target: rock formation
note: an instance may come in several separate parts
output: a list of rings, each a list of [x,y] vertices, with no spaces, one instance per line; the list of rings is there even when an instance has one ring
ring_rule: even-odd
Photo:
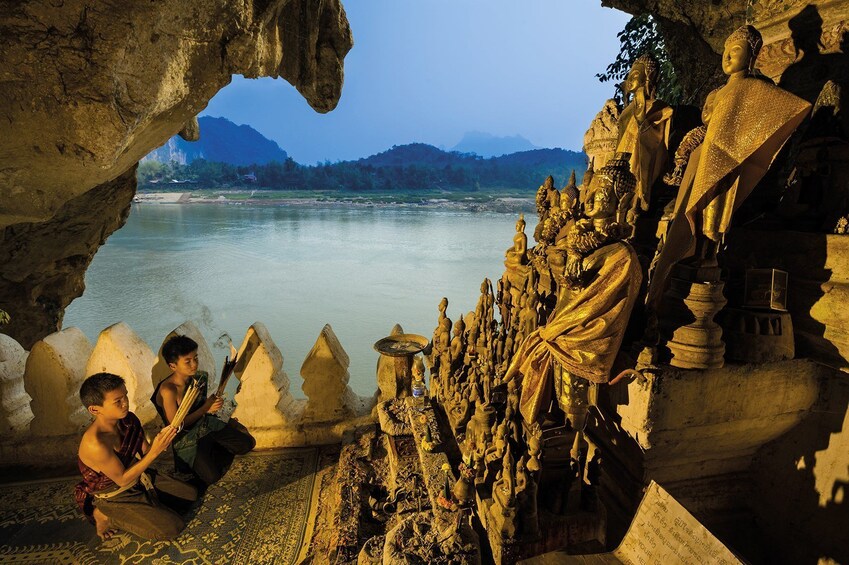
[[[119,11],[106,2],[74,0],[49,6],[38,0],[26,0],[6,6],[0,16],[0,55],[4,63],[0,109],[4,125],[0,148],[0,237],[0,306],[13,316],[5,331],[26,347],[60,327],[64,308],[83,291],[83,275],[94,253],[111,232],[123,225],[135,187],[134,167],[140,158],[182,130],[191,138],[190,123],[235,73],[250,78],[283,77],[295,86],[317,112],[331,111],[339,100],[343,79],[343,59],[352,45],[351,33],[341,1],[279,0],[236,2],[229,0],[200,0],[126,4]]]
[[[840,51],[846,19],[845,4],[831,0],[799,1],[770,0],[755,2],[740,0],[726,0],[707,2],[677,2],[670,0],[602,0],[602,5],[619,9],[634,14],[651,13],[658,23],[665,40],[671,61],[677,70],[689,102],[700,105],[709,92],[724,81],[719,64],[724,42],[730,33],[739,26],[747,23],[755,26],[763,35],[764,49],[757,63],[758,69],[786,89],[813,102],[809,95],[816,96],[819,92],[825,77],[834,76],[841,63],[836,57],[826,57]],[[788,84],[784,73],[791,65],[799,69],[805,56],[818,62],[825,69],[793,84]],[[799,51],[804,51],[804,57],[799,57]]]
[[[135,165],[125,173],[65,203],[51,220],[43,222],[17,223],[0,232],[0,307],[11,315],[11,321],[2,330],[17,340],[25,348],[31,348],[36,341],[61,328],[64,311],[71,301],[81,295],[85,287],[84,274],[97,250],[111,234],[125,223],[136,188]],[[4,207],[10,198],[0,195],[0,207]]]
[[[282,0],[239,2],[224,0],[169,1],[126,5],[116,11],[109,3],[74,0],[55,6],[29,0],[5,8],[0,23],[5,31],[0,42],[4,63],[4,95],[2,105],[6,132],[0,145],[0,160],[5,164],[0,177],[0,226],[50,219],[65,202],[117,177],[138,162],[140,158],[178,132],[203,109],[215,93],[229,83],[232,75],[282,77],[293,83],[315,109],[324,113],[334,108],[342,90],[342,61],[353,42],[345,14],[339,1]]]

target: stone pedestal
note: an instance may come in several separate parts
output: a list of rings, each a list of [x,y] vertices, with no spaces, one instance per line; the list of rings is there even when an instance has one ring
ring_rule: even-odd
[[[606,456],[602,470],[600,497],[617,524],[628,525],[644,489],[652,479],[659,483],[712,531],[721,531],[731,524],[752,520],[746,504],[750,486],[750,466],[757,449],[794,427],[805,417],[818,395],[818,379],[825,368],[806,359],[757,365],[732,365],[710,370],[681,370],[668,366],[640,381],[634,380],[603,388],[596,417],[588,427],[588,439],[602,449]],[[610,531],[613,539],[625,532]]]
[[[662,315],[659,327],[662,339],[671,354],[670,364],[675,367],[699,369],[718,368],[724,365],[725,346],[722,340],[722,329],[713,319],[727,302],[723,295],[723,283],[719,280],[720,268],[696,268],[679,264],[673,268],[669,288],[664,296],[661,308]]]

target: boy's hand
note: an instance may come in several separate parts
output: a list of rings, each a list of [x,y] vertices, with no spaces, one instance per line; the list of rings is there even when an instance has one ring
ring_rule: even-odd
[[[150,447],[150,450],[154,455],[156,457],[166,450],[178,432],[175,428],[169,425],[164,427],[153,440]]]
[[[223,404],[223,398],[213,395],[207,399],[208,408],[207,413],[211,414],[216,412],[222,408]]]

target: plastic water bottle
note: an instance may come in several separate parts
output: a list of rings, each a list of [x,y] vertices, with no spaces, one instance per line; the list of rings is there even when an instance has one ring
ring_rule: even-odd
[[[412,383],[412,387],[413,405],[416,410],[420,412],[423,412],[425,408],[425,400],[427,395],[427,391],[425,385],[424,380],[420,378],[415,378]]]

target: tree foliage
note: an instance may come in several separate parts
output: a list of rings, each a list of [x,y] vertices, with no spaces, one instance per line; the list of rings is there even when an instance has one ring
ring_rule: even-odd
[[[554,149],[535,150],[486,159],[474,155],[443,151],[423,143],[394,147],[388,151],[365,159],[307,166],[296,163],[291,157],[282,162],[274,161],[264,165],[239,166],[197,159],[186,165],[147,161],[140,163],[137,174],[139,186],[149,188],[179,185],[181,190],[210,187],[366,191],[421,190],[432,189],[474,191],[480,187],[512,189],[538,186],[549,174],[565,181],[572,169],[581,174],[586,167],[586,157],[583,153]]]
[[[630,70],[633,63],[637,58],[645,53],[651,53],[659,63],[660,73],[657,97],[671,105],[680,104],[683,98],[683,88],[679,81],[668,55],[667,47],[656,21],[651,15],[646,13],[632,17],[625,26],[623,30],[616,35],[620,41],[620,50],[615,60],[608,65],[605,72],[596,75],[601,82],[616,81],[616,92],[614,97],[618,104],[622,102],[623,93],[621,83],[625,78]]]

